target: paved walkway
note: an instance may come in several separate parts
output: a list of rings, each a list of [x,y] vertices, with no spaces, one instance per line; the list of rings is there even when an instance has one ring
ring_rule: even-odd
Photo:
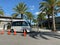
[[[4,35],[1,35],[0,33],[0,45],[60,45],[60,34],[58,34],[50,32],[38,32],[28,33],[26,37],[22,36],[22,33],[18,33],[17,35],[13,35],[13,32],[11,35],[7,35],[7,33],[6,31]]]

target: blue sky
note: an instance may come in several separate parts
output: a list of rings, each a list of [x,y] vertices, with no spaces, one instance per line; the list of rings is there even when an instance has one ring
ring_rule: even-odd
[[[3,9],[6,16],[11,16],[12,12],[13,14],[14,12],[13,8],[19,3],[22,2],[26,3],[28,8],[30,8],[27,10],[31,12],[35,15],[36,14],[38,14],[39,8],[39,2],[42,2],[42,0],[0,0],[0,5]],[[59,15],[59,14],[58,13],[58,15]]]

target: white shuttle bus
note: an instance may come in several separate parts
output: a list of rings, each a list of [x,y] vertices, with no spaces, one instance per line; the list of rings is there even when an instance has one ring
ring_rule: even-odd
[[[22,31],[26,30],[26,32],[30,32],[31,30],[30,23],[28,21],[24,20],[15,20],[17,21],[12,21],[11,25],[10,23],[11,28],[10,28],[12,33],[13,31],[14,33],[14,30],[18,32],[24,32]],[[8,24],[4,27],[6,27],[5,30],[9,30],[6,28],[10,25]]]

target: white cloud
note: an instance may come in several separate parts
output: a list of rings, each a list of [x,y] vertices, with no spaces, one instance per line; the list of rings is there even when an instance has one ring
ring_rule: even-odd
[[[40,12],[35,12],[35,15],[39,15],[37,14],[41,13],[41,10]],[[45,13],[44,11],[43,13]]]
[[[45,13],[47,12],[42,12]]]
[[[31,10],[34,10],[32,7]]]
[[[37,15],[41,12],[35,12],[35,15]]]
[[[4,16],[11,17],[11,15],[7,13],[5,13]]]
[[[33,4],[31,7],[30,5],[30,10],[34,10],[35,8],[35,6]]]

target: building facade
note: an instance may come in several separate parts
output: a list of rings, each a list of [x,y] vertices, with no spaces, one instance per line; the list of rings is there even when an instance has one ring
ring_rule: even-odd
[[[52,29],[52,18],[49,19],[49,24],[48,22],[48,18],[47,20],[43,20],[39,22],[39,26],[40,28],[42,23],[43,27],[44,28],[49,29],[49,25],[50,25],[50,29]],[[60,27],[60,17],[56,17],[55,19],[56,29],[58,29],[59,31]]]

